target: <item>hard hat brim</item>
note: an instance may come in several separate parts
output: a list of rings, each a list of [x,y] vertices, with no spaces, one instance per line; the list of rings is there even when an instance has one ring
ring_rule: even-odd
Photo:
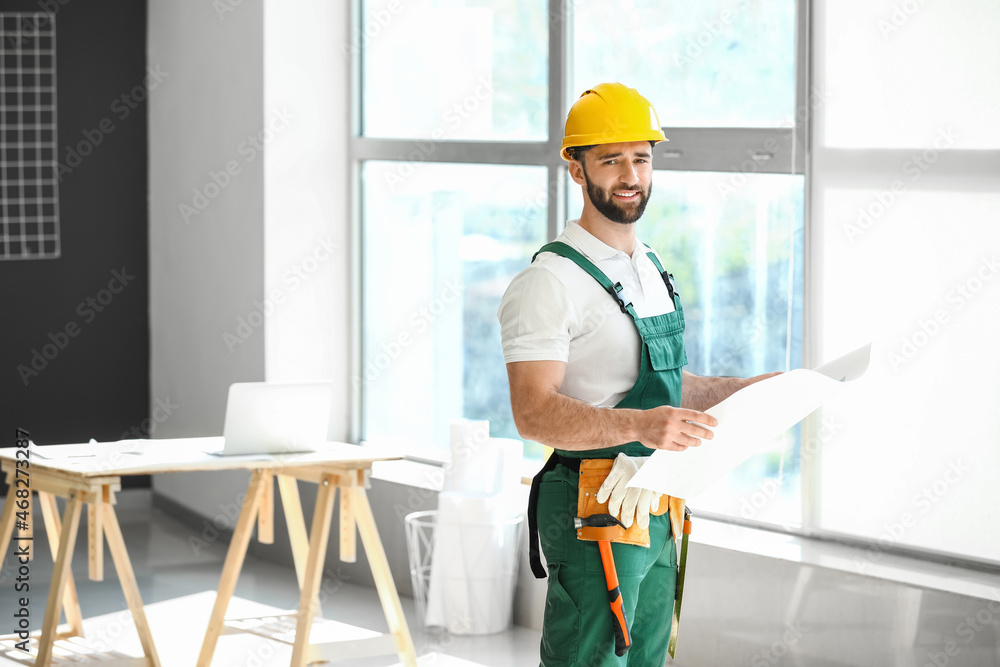
[[[650,141],[654,144],[668,140],[662,131],[656,132],[647,132],[635,135],[617,136],[610,138],[606,134],[572,135],[564,138],[560,153],[563,160],[568,161],[574,161],[567,150],[578,147],[615,143],[624,143],[636,141]]]

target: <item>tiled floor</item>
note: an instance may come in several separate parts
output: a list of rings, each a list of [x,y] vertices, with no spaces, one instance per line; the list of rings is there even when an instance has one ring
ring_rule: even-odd
[[[163,667],[188,667],[194,665],[214,599],[227,545],[222,540],[206,545],[192,540],[192,532],[184,524],[151,505],[149,491],[128,490],[119,494],[117,510]],[[537,664],[539,633],[520,627],[494,635],[473,637],[430,634],[420,630],[412,598],[401,599],[422,665],[509,667]],[[74,558],[73,572],[81,602],[87,637],[126,654],[141,655],[141,650],[116,577],[110,554],[105,552],[105,581],[93,582],[88,579],[86,558]],[[227,616],[255,616],[296,608],[299,598],[293,570],[248,555]],[[375,589],[339,582],[322,606],[324,618],[380,632],[388,630]],[[213,664],[228,667],[260,667],[289,664],[290,648],[272,641],[248,635],[221,636]],[[30,607],[32,628],[40,627],[52,568],[51,556],[44,539],[39,539],[34,561],[30,565]],[[0,635],[12,632],[15,603],[13,558],[8,558],[0,574]],[[335,663],[369,667],[389,666],[399,662],[393,655]],[[86,554],[86,518],[82,519],[75,554]],[[20,664],[0,658],[0,666]]]
[[[1000,665],[1000,614],[996,603],[932,590],[924,590],[822,568],[802,568],[779,559],[744,555],[736,560],[728,550],[694,546],[689,577],[698,583],[685,594],[685,619],[677,658],[670,667],[792,666],[807,667],[993,667]],[[151,505],[149,492],[132,490],[119,493],[118,512],[163,667],[192,667],[198,653],[214,599],[227,546],[223,540],[201,543],[188,525]],[[403,604],[422,665],[446,667],[521,667],[538,664],[539,633],[523,628],[484,637],[437,636],[420,631],[412,599],[403,598]],[[134,656],[141,652],[107,551],[105,582],[90,582],[85,558],[75,558],[73,570],[82,605],[87,636]],[[248,555],[228,616],[262,615],[295,608],[299,599],[293,570]],[[321,602],[326,619],[381,632],[388,630],[375,590],[332,577]],[[243,635],[220,637],[213,665],[228,667],[266,667],[289,664],[290,648],[267,640]],[[30,566],[32,627],[40,627],[52,566],[45,539],[38,539],[36,557]],[[12,559],[0,571],[0,634],[12,632],[16,607]],[[335,662],[353,667],[385,667],[398,663],[393,656]],[[82,521],[76,551],[81,557],[86,550],[86,522]],[[0,658],[0,667],[17,664]]]

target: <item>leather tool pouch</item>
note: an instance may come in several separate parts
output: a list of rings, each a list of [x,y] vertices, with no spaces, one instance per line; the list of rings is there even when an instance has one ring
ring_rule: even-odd
[[[614,459],[585,459],[580,462],[578,503],[577,516],[585,518],[595,514],[609,514],[607,503],[597,503],[596,494],[613,467]],[[627,529],[616,526],[609,529],[577,529],[578,540],[590,541],[609,540],[613,542],[631,544],[648,548],[650,544],[649,529],[641,529],[636,522]],[[658,510],[652,514],[659,516],[667,512],[679,500],[683,512],[684,500],[661,496]]]

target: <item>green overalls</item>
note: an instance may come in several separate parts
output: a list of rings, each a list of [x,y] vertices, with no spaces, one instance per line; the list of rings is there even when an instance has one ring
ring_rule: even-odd
[[[578,540],[574,526],[578,497],[577,473],[568,459],[615,458],[620,451],[630,456],[649,456],[653,451],[636,441],[615,447],[578,451],[556,450],[533,481],[528,507],[532,568],[538,578],[546,576],[538,558],[536,528],[550,572],[544,614],[541,647],[542,667],[569,666],[605,667],[610,666],[659,667],[665,664],[676,585],[677,557],[668,514],[649,517],[650,547],[613,543],[612,548],[633,646],[623,657],[616,656],[608,594],[597,542]],[[640,369],[634,386],[615,408],[648,409],[665,405],[681,406],[682,370],[687,361],[683,340],[684,318],[680,300],[654,252],[647,253],[663,277],[674,303],[675,312],[641,318],[619,298],[620,284],[614,285],[597,267],[572,247],[558,241],[540,248],[572,260],[601,284],[635,323],[642,342]]]

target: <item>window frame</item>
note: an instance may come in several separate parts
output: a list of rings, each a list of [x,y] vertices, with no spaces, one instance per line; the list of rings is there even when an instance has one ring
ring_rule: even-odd
[[[351,240],[350,377],[360,377],[363,357],[361,263],[364,235],[360,172],[365,160],[401,160],[419,145],[433,140],[435,150],[426,162],[466,163],[547,166],[547,190],[550,196],[546,222],[548,238],[555,238],[564,226],[568,199],[559,151],[565,116],[569,106],[568,80],[573,0],[547,0],[548,30],[548,136],[547,141],[507,142],[412,139],[378,139],[361,137],[362,49],[351,49],[347,54],[350,73],[349,197]],[[775,173],[803,175],[803,266],[802,343],[803,367],[818,365],[818,333],[821,314],[820,293],[813,269],[821,254],[815,245],[812,224],[813,200],[811,170],[813,155],[813,110],[823,104],[822,91],[813,91],[814,65],[814,0],[796,0],[795,71],[795,125],[790,128],[726,128],[664,127],[670,143],[657,145],[653,158],[654,170]],[[741,526],[833,542],[862,549],[872,548],[873,540],[820,529],[820,483],[819,456],[801,459],[801,524],[798,529],[741,517],[700,512],[702,516]],[[862,157],[853,149],[823,149],[823,160],[838,160],[857,168],[844,171],[850,173],[877,171],[877,165],[899,165],[913,150],[895,149],[866,150]],[[968,557],[906,546],[878,544],[879,552],[997,573],[997,566]],[[999,151],[954,150],[945,169],[953,176],[978,175]],[[353,442],[361,442],[362,391],[359,383],[350,383],[350,434]],[[356,36],[363,34],[362,0],[353,0],[343,5]],[[816,413],[803,420],[803,433],[816,432],[820,424]],[[440,457],[422,451],[409,458],[441,463]]]
[[[351,354],[351,377],[360,377],[364,350],[362,337],[365,306],[362,300],[362,250],[365,238],[361,175],[362,164],[367,160],[406,161],[422,145],[433,142],[434,152],[418,151],[420,162],[433,162],[545,166],[547,175],[547,238],[555,238],[564,227],[568,198],[563,171],[565,162],[559,156],[565,119],[571,102],[568,85],[571,62],[571,27],[574,0],[547,0],[548,36],[548,98],[547,141],[484,141],[368,138],[362,135],[364,49],[354,49],[348,54],[351,80],[349,162],[352,253]],[[764,128],[691,127],[663,127],[670,141],[654,148],[653,168],[657,170],[804,175],[804,257],[810,258],[809,213],[811,209],[809,176],[811,128],[811,72],[812,0],[795,0],[795,126]],[[802,533],[812,532],[818,514],[819,482],[815,461],[803,460],[802,465]],[[350,436],[355,443],[363,440],[363,407],[365,398],[360,383],[351,383]],[[815,314],[808,298],[803,305],[803,363],[815,365],[815,342],[808,336]],[[363,34],[363,0],[353,0],[345,5],[355,35]],[[803,267],[803,294],[813,293],[808,260]],[[737,517],[719,517],[723,520],[748,523]],[[807,418],[803,428],[813,427]],[[425,451],[417,456],[429,457]]]

